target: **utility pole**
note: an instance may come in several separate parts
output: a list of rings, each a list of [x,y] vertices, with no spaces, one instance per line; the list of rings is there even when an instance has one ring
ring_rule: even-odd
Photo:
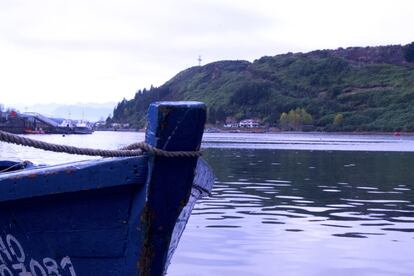
[[[202,60],[201,55],[199,55],[197,61],[198,59],[198,66],[202,66],[201,65]]]

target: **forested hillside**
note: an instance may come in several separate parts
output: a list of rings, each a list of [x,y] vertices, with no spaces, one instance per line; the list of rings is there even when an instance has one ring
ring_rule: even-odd
[[[307,129],[331,131],[414,131],[414,43],[404,46],[397,45],[376,47],[356,47],[333,50],[320,50],[307,53],[290,53],[274,56],[266,56],[252,62],[244,61],[221,61],[190,68],[179,73],[160,87],[137,91],[134,99],[121,101],[114,111],[114,116],[108,121],[128,123],[141,128],[145,121],[145,114],[150,102],[162,100],[194,100],[206,102],[208,109],[208,123],[221,125],[227,119],[239,120],[249,118],[261,119],[265,124],[285,129],[301,129],[303,122],[287,121],[295,111],[308,113]]]

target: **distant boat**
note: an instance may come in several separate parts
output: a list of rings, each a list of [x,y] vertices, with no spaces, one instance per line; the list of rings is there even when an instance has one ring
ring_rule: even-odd
[[[84,120],[76,121],[78,122],[69,119],[65,119],[58,125],[58,129],[62,132],[63,132],[67,134],[90,134],[94,132],[92,125],[90,122]]]
[[[136,157],[108,158],[51,166],[35,166],[28,162],[0,161],[0,275],[164,275],[169,262],[197,198],[208,193],[212,185],[214,176],[205,162],[194,157],[166,157],[154,155],[145,155]],[[206,114],[204,104],[193,102],[162,102],[150,105],[146,140],[148,144],[166,151],[199,151]]]
[[[65,134],[69,134],[73,133],[73,132],[75,128],[75,124],[72,120],[68,119],[64,119],[61,123],[58,124],[57,129],[59,133]]]
[[[68,128],[73,129],[75,127],[75,123],[71,120],[67,119],[65,119],[57,126],[63,128]]]
[[[73,131],[74,134],[92,134],[94,131],[92,126],[89,122],[82,120],[76,123],[74,128]]]

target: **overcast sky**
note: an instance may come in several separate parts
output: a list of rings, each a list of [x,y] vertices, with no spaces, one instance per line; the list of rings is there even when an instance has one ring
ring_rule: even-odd
[[[119,101],[123,98],[132,98],[136,90],[152,85],[159,86],[183,69],[197,65],[198,54],[202,56],[202,64],[225,59],[242,59],[251,61],[265,55],[330,48],[395,44],[406,44],[414,41],[414,0],[350,0],[346,1],[326,0],[256,0],[252,1],[234,0],[131,1],[119,0],[38,0],[34,1],[0,0],[0,102],[9,105],[15,104],[96,102]]]

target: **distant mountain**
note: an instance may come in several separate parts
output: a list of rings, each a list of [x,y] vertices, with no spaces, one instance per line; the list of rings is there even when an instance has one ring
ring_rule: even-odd
[[[208,107],[208,121],[213,124],[221,124],[227,119],[239,120],[250,118],[260,119],[268,125],[282,128],[287,126],[296,127],[299,114],[307,114],[307,129],[327,131],[414,131],[414,43],[405,46],[397,45],[373,47],[359,47],[341,48],[334,50],[319,50],[306,53],[290,53],[259,58],[253,62],[243,61],[220,61],[184,70],[160,87],[147,90],[139,90],[133,100],[122,100],[116,107],[112,121],[130,123],[140,128],[145,122],[145,114],[150,102],[161,100],[196,100],[205,102]]]
[[[113,110],[117,103],[110,102],[106,103],[83,103],[68,105],[51,103],[49,104],[40,104],[24,106],[22,105],[13,107],[17,109],[22,112],[36,112],[50,117],[61,118],[68,118],[72,119],[79,120],[83,119],[91,121],[105,120],[108,116],[112,116]]]

